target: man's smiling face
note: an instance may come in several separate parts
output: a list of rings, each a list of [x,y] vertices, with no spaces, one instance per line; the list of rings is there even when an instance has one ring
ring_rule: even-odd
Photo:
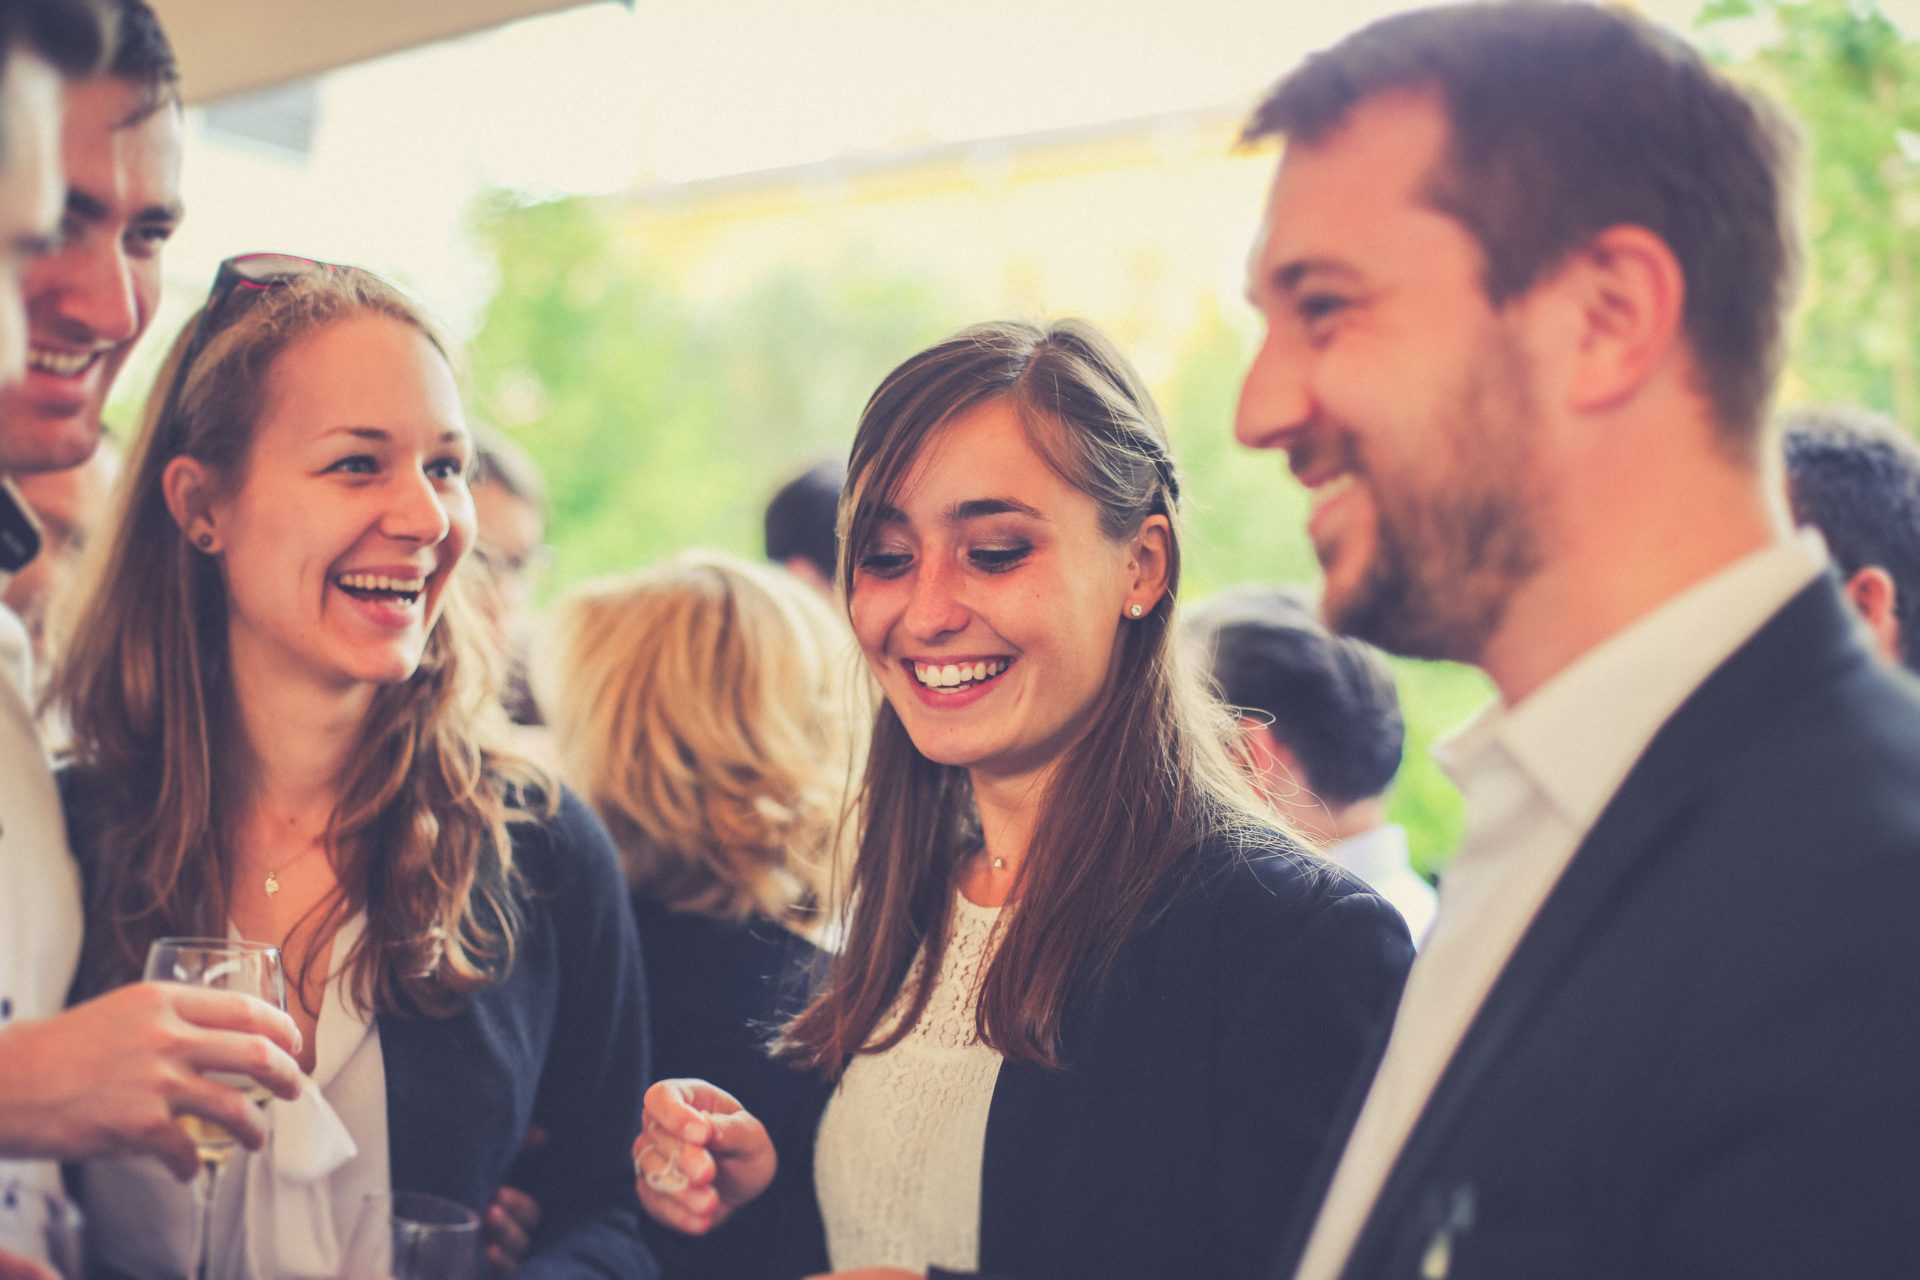
[[[1483,288],[1484,256],[1465,226],[1429,205],[1425,191],[1449,136],[1444,112],[1430,94],[1394,93],[1363,101],[1326,137],[1288,146],[1250,268],[1250,295],[1268,330],[1243,387],[1235,435],[1250,447],[1285,450],[1294,475],[1314,493],[1308,530],[1325,573],[1324,612],[1333,628],[1408,655],[1474,661],[1497,626],[1513,589],[1537,568],[1538,546],[1528,502],[1533,376],[1511,307],[1494,309]]]
[[[22,284],[28,315],[28,370],[23,380],[0,395],[0,421],[5,423],[15,470],[57,470],[83,462],[97,444],[102,406],[126,357],[151,320],[160,295],[160,250],[180,219],[181,115],[171,102],[135,121],[143,95],[136,84],[109,74],[67,86],[61,149],[68,189],[57,247],[27,265]]]

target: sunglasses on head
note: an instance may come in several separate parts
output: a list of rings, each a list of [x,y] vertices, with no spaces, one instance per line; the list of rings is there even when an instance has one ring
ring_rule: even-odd
[[[228,258],[220,264],[206,302],[195,320],[195,327],[173,375],[158,422],[164,430],[174,416],[187,373],[213,337],[245,308],[236,302],[284,286],[309,276],[338,273],[349,268],[297,256],[269,253],[255,253]]]

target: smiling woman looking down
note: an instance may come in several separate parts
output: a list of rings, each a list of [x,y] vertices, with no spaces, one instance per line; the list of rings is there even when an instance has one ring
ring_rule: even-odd
[[[1411,954],[1404,927],[1390,906],[1265,822],[1225,750],[1232,723],[1191,682],[1170,639],[1179,565],[1176,476],[1153,405],[1126,362],[1092,329],[1069,321],[1047,330],[1012,323],[970,329],[906,361],[873,395],[855,437],[843,510],[842,580],[857,641],[885,695],[869,758],[846,941],[823,994],[787,1029],[788,1054],[834,1084],[818,1127],[772,1138],[725,1093],[701,1081],[654,1085],[637,1151],[642,1201],[659,1220],[688,1231],[711,1231],[772,1181],[783,1224],[768,1275],[880,1267],[875,1275],[957,1271],[1057,1280],[1264,1275],[1376,1021],[1391,1008]]]
[[[465,475],[472,447],[445,350],[411,301],[363,271],[263,255],[225,263],[207,307],[176,344],[131,460],[117,524],[54,691],[71,724],[75,758],[62,783],[89,899],[81,994],[137,978],[149,943],[159,935],[237,936],[282,947],[308,1087],[277,1112],[271,1157],[235,1157],[216,1184],[214,1274],[336,1275],[362,1198],[390,1188],[429,1191],[483,1210],[507,1176],[530,1124],[547,1130],[549,1143],[515,1168],[514,1180],[549,1207],[526,1272],[596,1263],[610,1274],[643,1273],[629,1210],[624,1134],[605,1129],[633,1119],[645,1048],[637,950],[612,849],[592,815],[506,751],[475,656],[459,567],[475,530]],[[104,1264],[132,1276],[181,1274],[195,1250],[189,1192],[149,1160],[99,1160],[84,1169],[89,1228]]]

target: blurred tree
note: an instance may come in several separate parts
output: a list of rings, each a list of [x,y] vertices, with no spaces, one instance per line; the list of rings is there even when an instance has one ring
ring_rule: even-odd
[[[498,263],[499,282],[469,352],[477,413],[514,433],[547,472],[554,506],[548,535],[556,550],[556,583],[647,563],[673,550],[699,544],[759,555],[763,505],[778,484],[823,455],[844,454],[865,397],[893,364],[953,326],[936,289],[925,281],[864,271],[857,263],[828,262],[763,279],[742,294],[704,310],[687,301],[663,274],[616,247],[613,230],[592,200],[567,200],[528,205],[495,195],[482,206],[475,222]]]
[[[1920,258],[1920,47],[1890,22],[1872,0],[1713,0],[1702,8],[1697,23],[1703,40],[1738,74],[1789,105],[1805,127],[1808,144],[1806,217],[1809,252],[1797,331],[1782,401],[1857,402],[1894,414],[1910,432],[1920,428],[1920,307],[1916,263]],[[1741,55],[1728,52],[1732,40],[1762,38]]]

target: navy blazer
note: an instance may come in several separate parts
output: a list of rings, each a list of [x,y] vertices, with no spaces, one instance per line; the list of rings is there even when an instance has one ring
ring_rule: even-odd
[[[658,1273],[639,1237],[630,1145],[640,1126],[641,1100],[647,1080],[647,1031],[643,967],[617,856],[599,818],[571,792],[563,790],[559,815],[549,822],[514,826],[514,858],[529,887],[513,968],[504,981],[487,987],[450,1018],[377,1017],[386,1079],[391,1184],[398,1189],[430,1191],[484,1211],[502,1183],[523,1189],[542,1205],[543,1219],[515,1280],[583,1274],[649,1280]],[[545,1144],[519,1155],[529,1125],[545,1130]]]
[[[1707,680],[1662,727],[1589,833],[1490,992],[1387,1179],[1344,1272],[1348,1280],[1451,1276],[1463,1280],[1715,1280],[1903,1277],[1920,1275],[1920,696],[1913,681],[1873,660],[1834,585],[1825,578],[1800,593]],[[1272,1270],[1276,1280],[1291,1277],[1298,1237]]]
[[[514,859],[528,886],[515,960],[509,976],[473,995],[456,1014],[443,1018],[376,1015],[386,1086],[390,1178],[393,1188],[431,1192],[484,1211],[503,1182],[524,1188],[545,1211],[530,1254],[516,1278],[590,1274],[648,1280],[658,1272],[639,1239],[629,1143],[638,1129],[647,1055],[644,982],[639,950],[616,855],[599,819],[572,793],[563,791],[559,812],[552,820],[512,826]],[[76,857],[97,884],[99,814],[89,812],[84,781],[68,770],[61,780]],[[530,1124],[548,1131],[545,1146],[520,1154]]]
[[[1223,839],[1205,843],[1193,854],[1194,873],[1160,914],[1126,943],[1108,981],[1076,992],[1063,1013],[1064,1070],[1010,1062],[1001,1066],[987,1120],[981,1189],[980,1272],[1028,1280],[1162,1280],[1193,1275],[1226,1280],[1262,1274],[1289,1222],[1377,1024],[1391,1015],[1413,953],[1405,925],[1393,907],[1332,863],[1298,852],[1276,833],[1251,849]],[[782,1178],[794,1199],[773,1274],[784,1280],[826,1267],[825,1247],[811,1185],[813,1124],[791,1158],[782,1150]]]

